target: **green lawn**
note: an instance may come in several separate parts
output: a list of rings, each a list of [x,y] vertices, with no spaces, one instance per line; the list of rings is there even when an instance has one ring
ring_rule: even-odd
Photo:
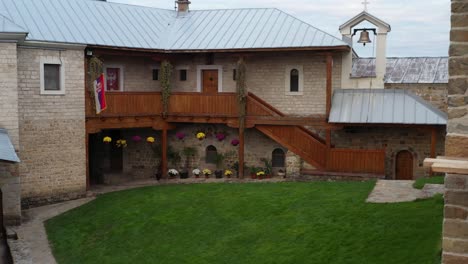
[[[224,263],[258,264],[263,263],[331,263],[335,264],[344,263],[371,264],[384,263],[413,264],[440,263],[441,232],[443,201],[441,196],[431,199],[408,203],[388,204],[366,204],[365,199],[374,186],[373,182],[315,182],[311,183],[213,184],[159,186],[112,193],[98,197],[95,201],[47,221],[46,228],[56,258],[59,263],[165,263],[171,264]]]
[[[414,188],[419,189],[423,189],[423,188],[426,183],[433,184],[444,184],[444,176],[432,176],[434,177],[422,178],[417,179],[413,185]]]

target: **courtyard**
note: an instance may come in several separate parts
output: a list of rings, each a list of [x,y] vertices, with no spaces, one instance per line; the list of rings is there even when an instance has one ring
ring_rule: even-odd
[[[443,198],[439,195],[433,198],[400,203],[374,204],[365,202],[376,182],[310,182],[218,183],[183,185],[169,185],[153,186],[104,194],[88,203],[49,220],[45,224],[52,251],[58,263],[440,263],[441,241],[441,229],[443,214]]]

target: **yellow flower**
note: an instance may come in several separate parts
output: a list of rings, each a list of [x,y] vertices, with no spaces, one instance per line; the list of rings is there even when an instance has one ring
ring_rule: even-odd
[[[199,138],[200,140],[205,138],[206,137],[205,133],[201,132],[199,132],[199,134],[198,132],[196,136],[198,140]]]
[[[123,139],[119,139],[118,141],[117,139],[116,146],[119,147],[127,147],[127,141]]]
[[[264,171],[260,171],[256,173],[257,176],[261,176],[266,174],[265,173]]]
[[[110,143],[112,141],[111,137],[106,136],[106,137],[103,138],[103,142],[106,143]]]
[[[145,140],[149,143],[154,143],[155,142],[155,138],[153,137],[149,137]]]
[[[229,176],[233,174],[233,172],[229,170],[226,170],[224,174],[226,175],[224,176]]]
[[[207,169],[204,169],[203,172],[204,175],[210,175],[212,173],[211,170]]]

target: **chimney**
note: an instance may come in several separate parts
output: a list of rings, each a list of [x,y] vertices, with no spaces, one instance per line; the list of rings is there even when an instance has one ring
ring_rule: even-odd
[[[180,14],[182,11],[182,13],[190,11],[189,10],[189,6],[191,3],[190,1],[186,0],[179,0],[177,1],[176,2],[177,6],[177,10]]]

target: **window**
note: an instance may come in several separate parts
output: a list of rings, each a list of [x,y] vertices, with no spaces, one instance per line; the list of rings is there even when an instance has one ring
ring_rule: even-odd
[[[156,81],[160,80],[159,79],[159,69],[153,69],[152,72],[152,79]]]
[[[59,91],[60,89],[60,65],[58,64],[44,64],[44,90],[47,91]]]
[[[290,73],[290,92],[298,92],[299,90],[299,71],[296,69],[292,69]]]
[[[186,81],[187,79],[187,70],[185,69],[181,69],[183,70],[179,70],[179,77],[180,81]]]
[[[40,94],[45,95],[65,95],[65,85],[64,66],[60,57],[51,57],[42,57],[40,61]]]
[[[123,91],[124,89],[123,84],[125,83],[123,82],[124,76],[124,70],[123,66],[115,65],[106,65],[104,71],[106,78],[105,85],[106,91]]]
[[[299,65],[295,65],[291,66],[287,66],[286,68],[285,75],[285,89],[286,95],[302,95],[303,93],[303,79],[304,81],[303,67]]]
[[[205,163],[210,164],[216,164],[217,154],[217,148],[211,145],[206,148]]]
[[[285,154],[283,150],[278,148],[272,152],[272,167],[285,167]]]
[[[235,69],[233,69],[233,80],[236,81],[237,79],[237,70]]]

